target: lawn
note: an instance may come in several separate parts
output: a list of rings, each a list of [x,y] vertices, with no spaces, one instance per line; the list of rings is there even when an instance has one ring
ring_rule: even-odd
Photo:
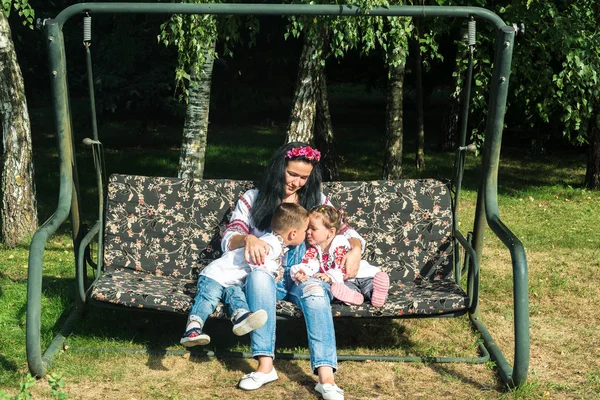
[[[492,363],[482,365],[372,362],[341,362],[337,380],[349,399],[393,398],[436,399],[543,398],[588,399],[600,398],[600,302],[600,235],[596,234],[600,212],[600,194],[579,187],[585,173],[584,156],[576,152],[533,157],[526,150],[506,147],[501,160],[499,186],[500,216],[525,244],[529,267],[531,337],[531,360],[528,384],[509,392],[502,386]],[[56,398],[62,392],[71,399],[160,399],[227,398],[304,399],[317,398],[313,390],[315,379],[306,360],[275,360],[281,379],[256,393],[246,393],[234,388],[240,376],[253,370],[254,360],[191,357],[186,353],[168,355],[165,350],[181,350],[178,341],[185,323],[185,316],[163,316],[90,307],[63,350],[56,358],[50,372],[63,378],[59,380],[42,379],[22,392],[31,392],[35,398]],[[454,319],[335,322],[340,355],[358,350],[371,354],[419,354],[447,356],[475,356],[478,339],[465,318]],[[26,382],[25,331],[26,289],[28,249],[26,245],[15,249],[0,248],[0,330],[0,387],[13,397],[20,391],[20,382]],[[285,121],[234,125],[210,124],[205,177],[257,179],[269,156],[285,138]],[[132,125],[121,120],[102,123],[109,172],[175,175],[178,156],[179,126],[156,123],[145,140],[130,138]],[[332,107],[344,179],[377,179],[381,169],[382,123],[373,123],[355,102],[332,96]],[[512,283],[509,252],[487,232],[481,272],[481,307],[484,321],[503,351],[512,358]],[[66,315],[74,294],[74,256],[67,226],[49,241],[45,255],[43,292],[42,334],[44,347],[53,339]],[[48,218],[56,207],[58,174],[52,132],[36,124],[34,142],[40,219]],[[413,170],[412,140],[407,140],[405,161],[407,176],[451,177],[453,154],[429,150],[424,173]],[[464,232],[471,230],[475,205],[479,158],[469,155],[460,212],[460,228]],[[77,146],[85,220],[92,222],[95,208],[91,157],[83,146]],[[234,338],[226,321],[214,321],[206,326],[216,349],[248,350],[248,339]],[[306,339],[302,323],[288,323],[278,327],[278,350],[305,349]],[[380,121],[383,113],[375,97],[370,115]],[[86,134],[77,132],[79,142]]]

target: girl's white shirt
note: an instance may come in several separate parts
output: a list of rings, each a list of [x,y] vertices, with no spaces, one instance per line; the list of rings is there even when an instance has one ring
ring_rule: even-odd
[[[327,252],[324,252],[319,244],[312,246],[308,246],[307,251],[300,264],[297,264],[291,267],[290,272],[291,278],[297,284],[301,283],[295,277],[296,273],[302,270],[308,277],[312,277],[317,273],[324,273],[328,275],[333,283],[343,283],[345,274],[341,266],[341,261],[343,257],[351,248],[350,244],[345,236],[341,235],[336,235],[332,241]],[[356,278],[372,278],[376,273],[382,271],[378,267],[371,265],[365,260],[361,260],[358,272]]]

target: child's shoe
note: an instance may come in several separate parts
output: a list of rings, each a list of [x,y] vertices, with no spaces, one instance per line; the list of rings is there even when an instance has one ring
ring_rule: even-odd
[[[206,345],[210,342],[210,338],[207,334],[203,333],[201,328],[195,327],[186,331],[184,335],[181,339],[180,342],[184,347],[188,348],[193,347],[199,345]]]
[[[254,312],[248,312],[242,315],[235,320],[234,325],[232,330],[235,335],[240,336],[244,335],[250,332],[263,326],[266,322],[268,317],[266,311],[261,309]]]
[[[387,299],[390,285],[388,275],[384,272],[379,272],[374,275],[373,281],[373,290],[371,296],[371,303],[373,307],[379,307],[383,306]]]
[[[343,283],[331,283],[331,289],[332,295],[337,299],[349,305],[361,305],[364,301],[364,296],[360,293],[355,291],[348,287]]]

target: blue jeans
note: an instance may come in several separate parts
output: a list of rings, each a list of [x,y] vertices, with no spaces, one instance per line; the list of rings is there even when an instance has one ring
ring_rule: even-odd
[[[268,318],[264,326],[251,332],[251,348],[253,357],[262,356],[275,357],[276,300],[289,300],[302,310],[306,323],[311,366],[312,371],[316,374],[319,367],[324,366],[332,367],[335,372],[337,368],[336,342],[330,303],[333,298],[330,291],[330,285],[318,279],[312,278],[298,285],[291,280],[289,272],[289,266],[294,265],[297,258],[301,258],[305,251],[305,246],[301,245],[289,251],[286,262],[284,278],[276,283],[272,275],[260,269],[254,271],[247,277],[245,288],[249,306],[252,312],[262,308],[267,312]]]
[[[188,321],[198,321],[203,327],[208,317],[215,311],[219,301],[222,301],[228,308],[228,312],[232,319],[240,313],[248,312],[249,308],[245,295],[241,287],[233,285],[225,287],[216,281],[202,274],[197,281],[197,293],[194,299],[193,305],[188,317]]]

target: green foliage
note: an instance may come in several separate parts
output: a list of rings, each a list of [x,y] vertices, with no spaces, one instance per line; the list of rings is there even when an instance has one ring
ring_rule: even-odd
[[[35,12],[29,3],[29,0],[2,0],[2,8],[6,16],[9,17],[11,11],[13,8],[22,19],[23,25],[27,26],[32,30],[35,17]]]
[[[392,4],[386,0],[361,0],[357,1],[348,1],[341,3],[358,7],[362,15],[353,18],[339,17],[291,16],[288,31],[285,35],[286,40],[290,35],[296,38],[303,34],[307,36],[309,41],[319,43],[315,56],[324,65],[326,59],[330,57],[341,58],[350,50],[357,49],[363,54],[368,54],[377,47],[383,48],[385,60],[388,65],[396,66],[404,62],[408,53],[408,38],[413,30],[410,18],[402,17],[373,17],[367,16],[373,7],[388,7]],[[303,0],[303,3],[314,4],[314,1]],[[321,50],[323,42],[327,45]]]
[[[19,393],[14,396],[9,395],[3,391],[0,391],[0,400],[22,400],[31,399],[32,395],[29,390],[29,389],[35,385],[36,381],[29,373],[27,376],[23,378],[20,384],[20,389]]]
[[[249,47],[255,44],[256,36],[259,31],[258,19],[252,16],[242,17],[230,15],[219,18],[213,15],[174,15],[167,21],[161,25],[161,32],[158,36],[158,41],[166,46],[173,46],[177,49],[178,61],[175,73],[177,88],[181,90],[181,97],[187,101],[189,83],[192,76],[197,76],[203,73],[203,66],[207,58],[215,59],[219,57],[214,45],[218,39],[223,40],[223,53],[227,56],[233,56],[232,45],[241,42],[240,32],[245,29],[249,32],[248,43]],[[214,3],[207,0],[184,0],[183,3]]]
[[[513,2],[506,0],[499,2],[480,0],[477,5],[492,9],[509,23],[525,24],[525,35],[517,35],[513,56],[510,91],[508,99],[508,110],[512,115],[513,125],[537,129],[544,126],[546,131],[556,126],[574,144],[586,143],[590,130],[590,125],[599,122],[591,120],[600,108],[600,93],[598,86],[600,67],[600,36],[597,31],[598,2],[578,0],[566,4],[549,0],[529,0],[525,2]],[[482,139],[487,106],[487,90],[492,71],[493,42],[495,35],[483,24],[478,24],[478,30],[483,29],[483,33],[478,32],[478,39],[472,98],[472,135],[477,140]],[[439,5],[475,5],[470,2],[446,0],[438,0]]]
[[[171,45],[177,48],[178,62],[175,73],[175,79],[177,83],[177,87],[181,89],[183,98],[187,98],[188,92],[187,86],[192,76],[196,76],[202,73],[202,66],[207,58],[217,58],[218,56],[214,50],[214,43],[217,39],[217,30],[216,17],[212,15],[185,15],[175,14],[168,21],[161,25],[161,32],[158,37],[159,41],[167,46]],[[205,1],[193,1],[184,1],[190,3],[201,3]]]
[[[36,380],[31,374],[27,374],[27,376],[23,378],[20,384],[20,390],[16,395],[12,396],[3,391],[0,391],[0,400],[22,400],[31,399],[32,395],[29,389],[36,385]],[[51,393],[53,397],[59,400],[68,400],[67,394],[61,390],[65,386],[62,376],[57,374],[51,374],[48,378],[48,382],[50,387]]]
[[[56,399],[61,400],[67,400],[68,398],[67,394],[61,390],[65,385],[61,374],[51,374],[48,380],[51,389],[51,393]]]
[[[600,70],[600,35],[597,30],[597,25],[595,13],[589,3],[579,1],[571,5],[568,13],[561,22],[573,34],[563,38],[562,45],[564,56],[561,71],[553,75],[552,79],[555,87],[553,99],[562,111],[561,119],[564,124],[564,132],[573,142],[582,143],[586,141],[589,130],[589,124],[598,124],[598,120],[592,120],[594,113],[598,114],[600,106],[599,76]]]

